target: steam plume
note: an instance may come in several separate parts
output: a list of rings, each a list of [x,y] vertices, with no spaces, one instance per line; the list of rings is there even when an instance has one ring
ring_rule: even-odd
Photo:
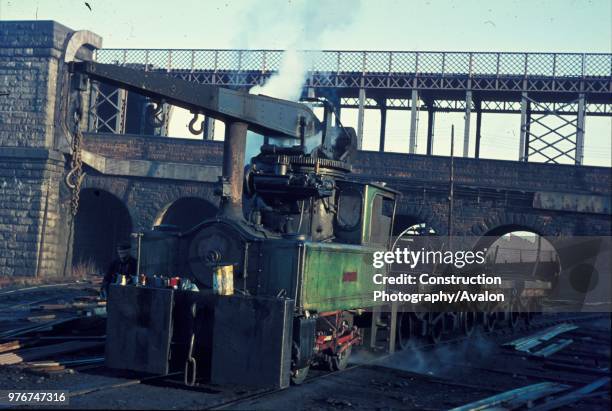
[[[263,45],[268,49],[273,43],[275,48],[285,49],[277,72],[273,75],[261,86],[256,86],[250,89],[250,94],[260,94],[272,97],[294,101],[299,101],[315,52],[304,53],[304,50],[320,50],[325,36],[338,36],[341,31],[351,24],[360,7],[360,1],[338,0],[334,2],[297,1],[299,2],[273,1],[266,2],[266,11],[262,12],[261,3],[256,3],[243,14],[244,25],[249,31],[242,31],[237,40],[239,47],[251,48]],[[249,162],[251,157],[257,154],[263,142],[263,137],[250,132],[248,134],[245,161]]]
[[[296,101],[300,97],[308,72],[311,67],[313,53],[303,53],[304,50],[321,50],[322,43],[326,36],[340,35],[341,31],[351,24],[360,8],[360,1],[338,0],[330,3],[318,3],[310,1],[305,1],[294,3],[274,2],[268,7],[278,10],[288,7],[287,15],[276,15],[276,22],[269,21],[269,15],[260,24],[256,23],[256,29],[262,29],[269,34],[271,39],[282,32],[287,38],[287,42],[280,46],[285,49],[278,71],[262,86],[255,86],[249,91],[254,94],[263,94],[273,97]],[[268,27],[259,27],[267,23],[272,25]],[[247,15],[252,17],[251,13]]]

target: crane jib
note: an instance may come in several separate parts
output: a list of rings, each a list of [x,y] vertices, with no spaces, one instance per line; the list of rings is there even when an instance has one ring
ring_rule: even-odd
[[[159,72],[146,71],[109,64],[103,64],[90,61],[69,63],[71,72],[81,74],[98,81],[137,93],[158,101],[162,100],[167,103],[226,122],[240,121],[246,123],[251,131],[264,135],[279,136],[296,139],[307,138],[316,134],[322,129],[322,125],[311,109],[303,104],[216,86],[200,84],[167,76]]]

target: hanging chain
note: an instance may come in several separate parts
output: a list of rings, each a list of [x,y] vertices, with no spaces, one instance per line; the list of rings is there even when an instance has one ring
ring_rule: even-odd
[[[70,204],[70,210],[73,217],[77,215],[80,197],[79,199],[81,185],[86,173],[83,172],[82,151],[81,147],[83,138],[80,126],[81,114],[81,110],[77,110],[75,113],[75,132],[74,132],[71,144],[71,154],[70,171],[66,174],[65,182],[72,192]]]
[[[78,211],[80,190],[85,174],[83,171],[82,152],[81,145],[82,147],[83,136],[81,130],[80,125],[84,110],[84,103],[85,97],[83,92],[86,88],[83,82],[79,82],[79,88],[78,99],[75,101],[73,133],[70,145],[71,149],[70,169],[65,178],[65,183],[72,192],[70,202],[70,212],[71,216],[69,225],[68,235],[66,239],[66,244],[63,268],[63,275],[65,276],[73,270],[68,266],[68,261],[73,249],[73,237],[75,218]]]
[[[120,128],[119,132],[120,134],[124,134],[125,133],[127,108],[127,91],[125,90],[118,90],[118,93],[124,93],[122,100],[121,111],[119,112],[120,118]]]

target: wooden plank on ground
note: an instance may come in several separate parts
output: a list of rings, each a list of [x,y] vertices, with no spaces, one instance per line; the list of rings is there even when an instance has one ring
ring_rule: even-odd
[[[22,357],[21,359],[17,354],[11,353],[6,354],[0,355],[0,365],[10,365],[17,364],[23,361]]]
[[[95,348],[104,346],[104,342],[94,342],[73,341],[68,342],[23,350],[13,353],[4,354],[0,355],[0,365],[8,365],[20,363],[26,361],[31,361],[41,359],[49,359],[56,355],[68,353]]]
[[[27,317],[27,320],[31,322],[36,322],[47,321],[52,320],[56,318],[56,315],[54,314],[47,314],[45,315],[33,316]]]
[[[72,305],[68,303],[64,303],[62,304],[42,304],[37,307],[38,310],[60,310],[67,309],[71,308]]]
[[[578,402],[582,399],[589,396],[589,394],[593,393],[600,388],[610,384],[610,377],[603,377],[596,380],[591,383],[579,388],[564,395],[555,398],[543,404],[531,409],[535,411],[549,411],[564,408],[570,404]],[[596,393],[596,395],[609,395],[609,391],[607,390],[600,393]]]
[[[610,369],[601,369],[593,367],[587,367],[576,365],[572,365],[560,362],[561,361],[550,361],[544,363],[543,366],[545,368],[556,370],[566,371],[574,373],[584,374],[591,375],[610,376]]]
[[[16,340],[15,341],[11,341],[6,343],[0,344],[0,353],[4,353],[9,351],[13,351],[18,349],[21,348],[20,342]]]
[[[1,333],[0,334],[0,338],[5,338],[14,337],[31,332],[43,330],[60,324],[68,322],[74,319],[79,318],[78,316],[72,316],[70,317],[62,318],[55,320],[50,321],[39,324],[22,327],[15,329],[7,330]]]

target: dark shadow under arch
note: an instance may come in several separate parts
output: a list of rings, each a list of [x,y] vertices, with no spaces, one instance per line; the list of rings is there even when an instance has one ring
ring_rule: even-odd
[[[94,264],[98,272],[103,272],[116,256],[116,247],[120,241],[129,241],[132,230],[132,221],[129,211],[123,202],[109,192],[95,188],[86,188],[81,191],[78,213],[75,218],[74,229],[73,258],[73,265],[90,262]]]
[[[218,211],[217,207],[205,199],[194,197],[183,197],[166,206],[159,214],[153,225],[174,225],[178,227],[181,232],[187,231],[196,225],[207,219],[215,217]]]

